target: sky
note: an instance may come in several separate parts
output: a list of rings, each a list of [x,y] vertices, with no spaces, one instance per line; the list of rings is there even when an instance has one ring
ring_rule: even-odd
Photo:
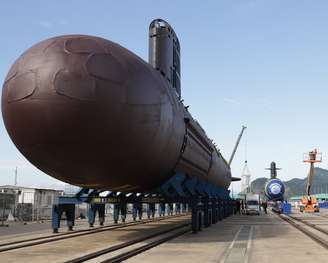
[[[322,168],[328,168],[328,142],[327,138],[328,124],[326,118],[328,111],[328,1],[277,0],[175,1],[166,0],[108,1],[59,0],[55,1],[23,1],[9,0],[0,2],[0,83],[2,83],[11,65],[20,54],[37,42],[57,35],[70,34],[86,34],[98,36],[114,41],[127,48],[145,60],[148,60],[148,25],[155,17],[167,20],[177,33],[181,46],[181,62],[182,94],[185,104],[190,105],[189,110],[219,147],[228,160],[242,125],[248,126],[231,167],[233,176],[241,176],[246,158],[253,179],[270,175],[265,169],[273,160],[283,169],[277,173],[281,179],[286,180],[296,177],[302,178],[307,175],[308,167],[302,162],[303,154],[317,147],[323,157]],[[35,168],[20,154],[11,141],[1,119],[0,124],[0,184],[13,184],[15,167],[18,166],[18,184],[28,186],[55,186],[61,184]],[[240,188],[240,183],[234,183],[235,192]]]

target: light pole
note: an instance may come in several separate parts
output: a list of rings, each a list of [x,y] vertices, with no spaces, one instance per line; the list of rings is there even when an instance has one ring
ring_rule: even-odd
[[[2,196],[3,196],[2,203],[2,222],[1,226],[4,226],[5,210],[6,204],[6,195],[3,191]]]

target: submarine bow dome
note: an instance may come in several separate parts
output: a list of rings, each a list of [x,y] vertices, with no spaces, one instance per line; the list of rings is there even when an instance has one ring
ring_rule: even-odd
[[[269,200],[283,200],[284,195],[285,191],[285,186],[283,182],[279,179],[272,179],[268,181],[265,186],[265,194]]]

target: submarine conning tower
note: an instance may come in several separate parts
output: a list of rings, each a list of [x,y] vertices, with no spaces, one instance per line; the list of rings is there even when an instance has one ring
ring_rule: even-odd
[[[181,98],[181,82],[180,78],[181,74],[180,53],[180,44],[177,36],[172,27],[165,21],[161,19],[155,19],[150,23],[149,30],[149,62],[154,68],[154,69],[158,70],[175,90],[178,95],[179,99]]]

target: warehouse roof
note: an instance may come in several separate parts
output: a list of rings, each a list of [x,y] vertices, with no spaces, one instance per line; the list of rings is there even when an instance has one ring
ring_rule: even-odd
[[[12,189],[16,190],[27,189],[35,190],[50,191],[63,192],[63,190],[59,190],[50,188],[45,188],[29,187],[22,186],[8,185],[2,185],[1,184],[0,189]]]

